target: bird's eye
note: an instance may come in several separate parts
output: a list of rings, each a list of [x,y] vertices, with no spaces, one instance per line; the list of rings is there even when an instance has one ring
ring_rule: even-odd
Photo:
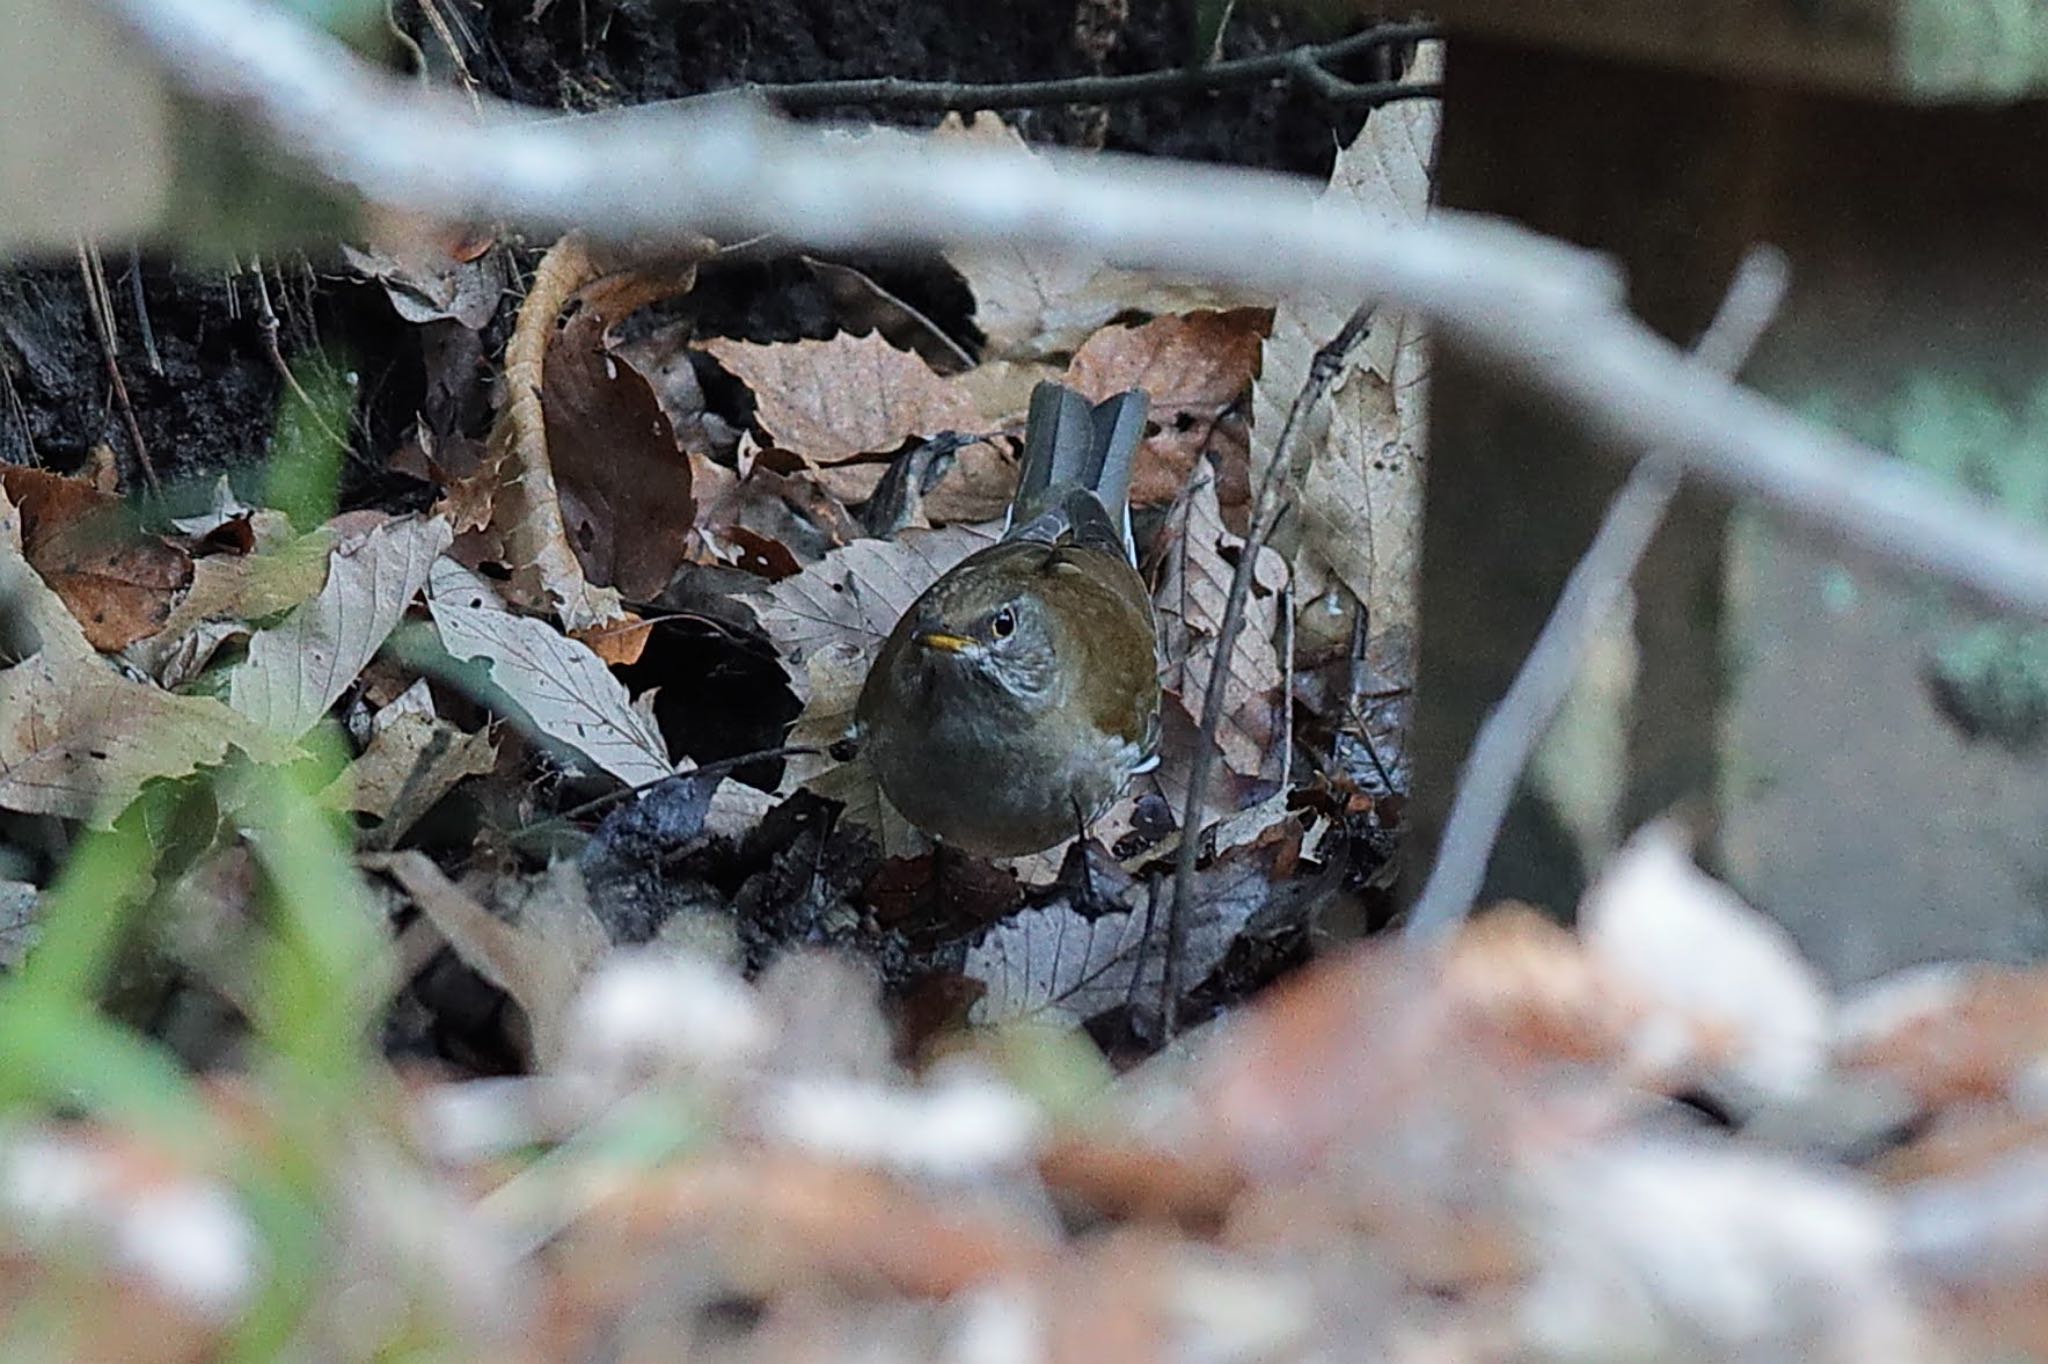
[[[1003,607],[991,619],[991,630],[996,639],[1006,639],[1014,633],[1016,626],[1016,618],[1013,608]]]

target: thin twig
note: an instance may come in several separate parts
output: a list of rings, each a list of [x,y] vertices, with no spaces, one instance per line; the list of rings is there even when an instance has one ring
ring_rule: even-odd
[[[1466,759],[1430,874],[1403,931],[1410,942],[1447,940],[1478,896],[1495,842],[1523,770],[1569,692],[1584,657],[1647,550],[1679,486],[1679,469],[1660,451],[1642,458],[1608,507],[1593,540],[1568,577],[1555,606],[1506,693],[1486,717]],[[1788,271],[1784,255],[1772,248],[1757,248],[1745,258],[1716,315],[1694,348],[1694,364],[1721,374],[1734,374],[1747,358],[1783,299]]]
[[[1665,448],[1689,475],[1772,507],[1821,537],[1939,577],[1981,603],[2048,621],[2048,536],[1986,500],[1707,372],[1626,312],[1619,275],[1601,258],[1504,223],[1445,211],[1421,223],[1372,226],[1341,210],[1309,211],[1320,188],[1300,178],[1195,164],[1050,150],[1031,157],[915,136],[792,125],[739,98],[670,109],[544,119],[486,100],[481,117],[461,98],[370,69],[342,45],[277,7],[240,0],[101,0],[190,92],[235,111],[327,181],[385,205],[458,220],[500,221],[545,233],[578,226],[606,241],[775,233],[817,250],[941,248],[976,243],[1113,258],[1120,266],[1286,293],[1381,301],[1437,321],[1436,339],[1498,364],[1571,410],[1608,449]]]
[[[118,360],[111,322],[111,304],[104,275],[95,250],[89,250],[83,237],[76,239],[76,253],[87,298],[87,306],[101,349],[116,404],[120,412],[138,463],[152,492],[161,492],[161,486],[142,434]]]
[[[159,376],[164,374],[164,367],[154,333],[145,294],[140,246],[130,246],[128,278],[132,304],[135,310],[146,359],[153,373]]]
[[[272,303],[266,281],[266,267],[261,256],[252,257],[252,268],[258,299],[258,326],[269,362],[296,398],[304,415],[335,448],[352,456],[360,458],[349,441],[329,424],[311,396],[304,388],[282,355],[279,339],[281,323]]]
[[[1382,25],[1340,40],[1198,66],[1178,67],[1130,74],[991,83],[917,80],[889,76],[799,83],[753,83],[669,103],[685,103],[742,92],[791,112],[852,105],[923,111],[967,111],[1120,102],[1160,96],[1208,92],[1278,79],[1295,83],[1332,102],[1367,108],[1402,100],[1438,97],[1438,86],[1397,82],[1359,84],[1336,77],[1325,66],[1373,48],[1442,36],[1439,24],[1419,22]]]
[[[1333,339],[1315,354],[1302,388],[1295,397],[1254,492],[1245,543],[1236,564],[1213,648],[1216,660],[1204,690],[1199,733],[1190,764],[1188,793],[1182,813],[1180,845],[1177,852],[1173,897],[1169,907],[1162,1007],[1163,1027],[1169,1040],[1176,1034],[1188,911],[1192,904],[1195,865],[1200,847],[1205,800],[1230,673],[1229,661],[1241,631],[1258,558],[1285,509],[1277,497],[1292,455],[1297,432],[1304,428],[1306,418],[1331,387],[1349,355],[1364,338],[1375,307],[1366,304],[1355,311]]]

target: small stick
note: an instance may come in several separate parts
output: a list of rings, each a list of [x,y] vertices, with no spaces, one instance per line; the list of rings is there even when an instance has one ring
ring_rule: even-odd
[[[315,403],[282,356],[279,340],[281,324],[272,304],[266,281],[266,268],[261,257],[252,257],[252,268],[258,296],[258,322],[268,360],[300,403],[302,409],[321,433],[339,449],[354,457],[360,458],[349,441],[329,425]]]
[[[1328,391],[1348,357],[1367,333],[1374,305],[1360,305],[1330,342],[1316,352],[1302,388],[1293,401],[1270,459],[1259,480],[1250,514],[1246,540],[1235,569],[1214,648],[1217,660],[1209,676],[1202,707],[1199,737],[1194,751],[1175,870],[1174,892],[1168,915],[1167,954],[1162,1003],[1163,1028],[1169,1041],[1177,1033],[1182,959],[1185,950],[1186,918],[1192,902],[1195,865],[1200,844],[1205,794],[1214,757],[1229,670],[1227,664],[1241,630],[1258,557],[1285,509],[1274,502],[1303,420]]]
[[[890,76],[800,83],[754,83],[735,88],[793,111],[855,104],[905,110],[969,111],[1118,102],[1157,96],[1210,92],[1272,79],[1301,85],[1327,101],[1368,108],[1404,100],[1439,97],[1440,88],[1433,84],[1406,84],[1396,81],[1358,85],[1329,73],[1325,64],[1376,48],[1443,36],[1441,26],[1426,22],[1383,24],[1343,39],[1197,66],[1176,67],[1123,75],[989,83],[913,80]],[[731,96],[733,89],[688,97],[693,100]]]
[[[87,310],[90,314],[110,380],[116,404],[120,411],[139,465],[152,492],[161,493],[161,486],[133,409],[129,393],[118,362],[111,319],[111,304],[96,249],[89,250],[83,236],[75,239],[77,257],[87,296]]]
[[[1507,692],[1485,719],[1468,754],[1430,874],[1404,929],[1405,940],[1418,946],[1448,943],[1480,892],[1491,853],[1523,770],[1567,695],[1584,656],[1650,544],[1679,485],[1679,469],[1666,453],[1654,450],[1641,458],[1609,506],[1594,538],[1566,580],[1558,600]],[[1779,306],[1787,284],[1787,259],[1774,248],[1758,247],[1746,255],[1716,315],[1693,349],[1693,360],[1704,370],[1728,376],[1740,369]]]
[[[153,373],[159,376],[163,375],[164,369],[147,306],[142,275],[142,263],[139,246],[130,246],[128,278],[131,292],[131,301],[136,313],[146,359]]]

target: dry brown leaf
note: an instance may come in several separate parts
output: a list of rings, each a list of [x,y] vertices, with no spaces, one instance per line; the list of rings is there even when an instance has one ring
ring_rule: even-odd
[[[330,558],[326,582],[315,599],[299,607],[277,627],[257,632],[250,641],[248,659],[231,674],[229,705],[284,738],[297,739],[311,729],[372,660],[427,582],[431,565],[450,544],[453,532],[446,520],[408,518],[389,521],[366,534],[338,543]]]
[[[448,319],[476,332],[489,324],[511,286],[510,255],[489,246],[477,253],[444,234],[413,233],[392,234],[389,240],[359,248],[343,243],[342,256],[360,275],[381,284],[395,311],[407,322],[421,324]]]
[[[546,417],[547,447],[567,532],[587,575],[634,600],[657,596],[685,559],[692,509],[689,460],[682,453],[670,422],[647,379],[608,350],[608,330],[641,305],[688,290],[694,280],[694,268],[679,275],[615,274],[601,277],[578,290],[566,304],[570,312],[547,354],[542,399]]]
[[[586,645],[609,666],[626,666],[638,662],[654,629],[654,622],[627,611],[619,620],[580,631],[570,632],[570,637]]]
[[[1130,493],[1135,505],[1168,503],[1180,495],[1205,455],[1214,453],[1220,478],[1219,497],[1226,510],[1244,505],[1250,492],[1243,418],[1234,412],[1258,374],[1262,343],[1272,318],[1268,309],[1239,309],[1228,312],[1206,311],[1160,317],[1139,326],[1108,326],[1092,335],[1074,355],[1065,380],[1096,402],[1138,386],[1151,397],[1150,420],[1157,428],[1140,447]]]
[[[987,339],[986,359],[1025,360],[1069,355],[1099,328],[1117,316],[1134,311],[1161,315],[1207,308],[1266,307],[1266,299],[1248,298],[1202,282],[1174,281],[1115,268],[1096,258],[1082,258],[1024,244],[1008,242],[949,249],[945,258],[963,275],[975,297],[975,323]],[[950,113],[933,136],[945,139],[963,139],[1030,162],[1037,160],[1018,133],[993,112],[976,113],[970,123]]]
[[[286,761],[296,749],[213,698],[178,696],[124,677],[95,658],[60,658],[46,651],[0,672],[0,807],[109,824],[152,777],[178,777],[224,761],[231,749],[239,749],[261,762]]]
[[[94,650],[78,621],[62,599],[30,565],[22,551],[22,517],[0,483],[0,603],[7,604],[0,620],[6,627],[6,635],[0,638],[0,659],[22,657],[42,652],[52,657],[77,658],[92,656]]]
[[[912,437],[929,437],[944,431],[973,432],[979,420],[972,402],[950,381],[939,376],[919,357],[893,347],[878,334],[858,337],[841,334],[828,340],[765,345],[715,338],[700,346],[754,391],[757,423],[776,445],[818,465],[838,464],[859,456],[892,452]]]
[[[322,794],[328,806],[370,815],[379,822],[373,836],[374,846],[390,848],[418,819],[465,777],[488,775],[494,768],[498,751],[487,729],[468,734],[434,713],[427,681],[420,679],[398,700],[377,714],[370,743]]]
[[[507,350],[491,447],[502,467],[492,525],[512,574],[511,595],[523,604],[552,609],[571,630],[614,619],[622,610],[616,585],[637,596],[654,596],[683,559],[690,522],[689,466],[647,380],[605,350],[605,330],[640,305],[689,289],[695,277],[688,255],[670,269],[608,273],[574,233],[557,242],[540,264]]]
[[[192,577],[191,556],[162,538],[136,531],[120,499],[98,490],[92,483],[26,467],[0,468],[0,484],[19,515],[21,549],[28,562],[70,609],[95,649],[112,652],[159,630]]]
[[[1183,516],[1176,518],[1177,540],[1167,549],[1155,600],[1166,668],[1162,686],[1181,700],[1190,715],[1199,715],[1211,675],[1218,663],[1215,646],[1228,598],[1234,559],[1243,542],[1222,524],[1214,479],[1200,478],[1189,491]],[[1269,548],[1262,550],[1237,641],[1225,668],[1224,710],[1215,732],[1220,754],[1230,770],[1244,777],[1278,776],[1286,756],[1280,732],[1282,667],[1275,641],[1279,624],[1279,594],[1288,579],[1285,561]]]

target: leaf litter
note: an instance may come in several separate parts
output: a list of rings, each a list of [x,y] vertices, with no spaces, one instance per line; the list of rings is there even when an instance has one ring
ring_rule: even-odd
[[[1024,249],[955,254],[986,343],[974,350],[852,265],[808,262],[839,332],[731,334],[711,323],[720,255],[614,260],[572,235],[541,257],[505,352],[490,432],[423,413],[403,466],[440,490],[427,516],[351,515],[302,537],[226,494],[162,542],[192,558],[191,579],[148,600],[117,671],[25,556],[0,553],[58,637],[2,673],[54,740],[36,750],[0,733],[0,805],[104,823],[144,786],[255,763],[321,763],[318,805],[351,821],[356,863],[402,963],[383,1026],[387,1051],[431,1063],[388,1099],[418,1143],[352,1130],[386,1187],[420,1195],[351,1201],[349,1244],[384,1293],[440,1301],[447,1282],[389,1248],[426,1223],[443,1243],[495,1245],[484,1269],[522,1329],[463,1324],[465,1347],[512,1338],[535,1360],[604,1350],[671,1358],[736,1322],[766,1354],[917,1335],[973,1357],[1152,1355],[1189,1342],[1211,1357],[1327,1357],[1369,1308],[1377,1331],[1453,1353],[1506,1332],[1559,1340],[1598,1257],[1538,1276],[1544,1238],[1601,1208],[1555,1183],[1562,1132],[1614,1163],[1618,1189],[1667,1154],[1634,1125],[1656,1100],[1695,1090],[1777,1108],[1813,1100],[1811,1036],[1797,1086],[1740,999],[1698,998],[1652,968],[1684,924],[1707,922],[1732,954],[1743,915],[1656,915],[1618,941],[1512,914],[1473,926],[1437,977],[1413,975],[1382,948],[1332,956],[1266,1002],[1239,1002],[1309,954],[1307,925],[1382,865],[1355,851],[1399,819],[1392,800],[1292,787],[1290,596],[1308,586],[1385,591],[1385,565],[1342,560],[1342,526],[1261,556],[1246,626],[1230,658],[1214,654],[1248,480],[1296,340],[1314,337],[1301,300],[1240,299]],[[998,532],[1030,384],[1053,376],[1102,392],[1142,383],[1155,400],[1139,481],[1169,696],[1162,765],[1101,822],[1086,893],[1054,852],[1001,867],[946,865],[835,754],[871,653],[916,593]],[[1419,345],[1403,341],[1347,377],[1301,476],[1389,544],[1369,439],[1420,452]],[[245,844],[223,829],[175,890],[233,926],[182,961],[217,1056],[245,1040],[263,883]],[[356,258],[404,317],[487,336],[486,293],[509,248]],[[1222,773],[1199,830],[1177,829],[1206,682],[1226,678]],[[1179,962],[1165,961],[1165,859],[1185,835],[1202,853]],[[1147,1049],[1169,977],[1206,1025],[1157,1063],[1113,1074]],[[1718,1255],[1796,1235],[1760,1215],[1709,1230]],[[1654,1303],[1636,1339],[1672,1340],[1690,1305]],[[1799,1171],[1772,1196],[1841,1216]],[[767,727],[748,711],[779,686],[794,700]],[[712,687],[722,673],[760,680],[758,699]],[[1023,143],[988,115],[976,135]]]

